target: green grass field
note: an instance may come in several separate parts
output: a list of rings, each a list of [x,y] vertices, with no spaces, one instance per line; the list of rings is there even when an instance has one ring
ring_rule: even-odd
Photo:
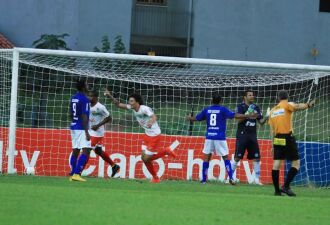
[[[329,210],[330,200],[330,190],[301,187],[293,187],[299,197],[294,198],[273,196],[273,186],[250,186],[242,184],[235,186],[213,183],[202,185],[197,182],[165,181],[159,184],[151,184],[146,181],[89,178],[87,183],[70,182],[65,178],[22,176],[0,176],[0,224],[6,225],[19,224],[95,224],[156,225],[168,224],[172,225],[195,224],[223,224],[234,225],[238,224],[269,225],[274,224],[278,225],[282,224],[316,225],[329,224],[330,218]]]

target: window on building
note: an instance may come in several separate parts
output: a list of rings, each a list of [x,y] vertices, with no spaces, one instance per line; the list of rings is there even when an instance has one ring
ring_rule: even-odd
[[[136,0],[136,3],[142,5],[154,5],[161,6],[165,6],[167,5],[167,1],[165,0]]]
[[[320,0],[319,11],[322,12],[330,12],[330,0]]]

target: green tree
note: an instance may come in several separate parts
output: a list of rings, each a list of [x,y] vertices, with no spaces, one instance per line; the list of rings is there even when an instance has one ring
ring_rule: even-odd
[[[93,52],[101,52],[106,53],[110,52],[111,48],[111,45],[109,39],[107,35],[103,36],[101,41],[102,45],[101,49],[99,49],[99,48],[95,46],[93,50],[95,51]]]
[[[115,37],[114,52],[117,53],[121,54],[125,54],[126,52],[125,46],[122,40],[122,36],[120,35],[119,35]]]
[[[40,36],[40,38],[33,42],[33,46],[36,48],[43,49],[53,49],[60,50],[58,49],[70,50],[67,46],[67,45],[64,39],[67,37],[69,37],[69,34],[65,33],[63,34],[58,35],[52,34],[44,34]]]

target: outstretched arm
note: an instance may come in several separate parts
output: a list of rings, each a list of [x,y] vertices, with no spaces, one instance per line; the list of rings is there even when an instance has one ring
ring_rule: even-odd
[[[258,115],[257,113],[254,113],[246,115],[245,114],[235,113],[234,118],[237,119],[255,119],[259,116]]]
[[[116,107],[123,109],[127,109],[127,105],[119,102],[116,98],[114,98],[108,89],[105,89],[104,96],[105,96],[111,100],[114,105],[116,105]]]
[[[307,103],[298,103],[293,105],[294,109],[294,111],[304,110],[312,107],[315,105],[315,100],[313,100]]]

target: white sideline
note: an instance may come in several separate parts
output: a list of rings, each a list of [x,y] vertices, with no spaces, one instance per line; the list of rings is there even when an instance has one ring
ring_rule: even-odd
[[[84,57],[92,57],[96,58],[100,57],[105,58],[128,60],[137,60],[151,62],[175,63],[190,64],[218,65],[219,66],[229,66],[258,68],[283,69],[299,70],[316,71],[330,71],[330,66],[318,65],[295,64],[279,63],[261,62],[245,61],[223,60],[212,59],[192,58],[169,57],[159,56],[134,55],[130,54],[101,53],[93,52],[74,51],[60,50],[37,49],[29,48],[14,48],[14,50],[17,50],[21,53],[31,53],[49,55],[65,56]],[[5,50],[8,52],[9,50]]]

